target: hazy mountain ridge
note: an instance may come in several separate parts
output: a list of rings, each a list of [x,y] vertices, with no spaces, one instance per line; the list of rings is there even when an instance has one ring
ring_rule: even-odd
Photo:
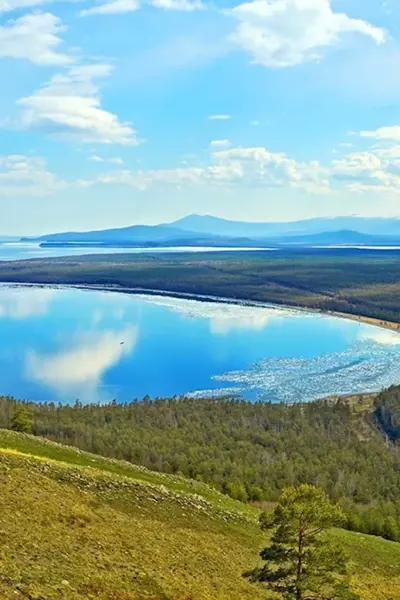
[[[91,244],[158,245],[187,245],[198,246],[202,245],[221,246],[262,246],[298,243],[303,244],[336,244],[340,243],[369,244],[400,243],[400,218],[390,218],[338,217],[328,218],[320,218],[284,223],[263,223],[232,221],[207,215],[189,215],[182,219],[168,224],[152,225],[135,225],[127,227],[81,232],[71,232],[47,234],[36,238],[22,238],[22,241],[35,241],[59,244]]]
[[[318,218],[285,222],[246,222],[222,219],[208,215],[199,215],[193,214],[169,224],[169,226],[185,230],[211,233],[215,235],[223,235],[253,237],[271,237],[322,233],[349,230],[367,234],[400,236],[400,218],[345,216]]]

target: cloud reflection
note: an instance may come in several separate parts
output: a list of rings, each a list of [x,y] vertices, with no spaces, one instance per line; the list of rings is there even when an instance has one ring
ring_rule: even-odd
[[[373,341],[379,344],[385,345],[389,345],[393,346],[400,345],[400,332],[393,331],[382,329],[372,329],[360,332],[359,341]]]
[[[294,311],[269,307],[257,306],[252,306],[241,304],[235,304],[189,300],[177,298],[157,297],[141,295],[140,298],[145,301],[155,305],[162,306],[174,312],[176,312],[188,318],[201,318],[210,320],[210,329],[213,334],[220,335],[225,335],[232,331],[245,329],[258,330],[264,329],[271,321],[284,317],[297,315]]]
[[[46,288],[16,287],[0,287],[0,318],[9,318],[17,320],[25,319],[34,316],[43,316],[47,314],[49,309],[50,304],[55,295],[55,290]]]
[[[26,363],[26,373],[29,378],[53,388],[58,391],[78,385],[88,387],[95,387],[99,384],[104,373],[109,367],[118,363],[121,358],[132,351],[136,344],[138,331],[136,327],[128,327],[117,331],[106,331],[81,335],[73,346],[53,354],[42,354],[32,351],[27,354]]]

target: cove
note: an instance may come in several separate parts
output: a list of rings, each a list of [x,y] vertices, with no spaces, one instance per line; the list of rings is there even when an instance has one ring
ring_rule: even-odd
[[[76,400],[86,403],[116,401],[125,403],[149,394],[152,398],[186,394],[197,396],[235,394],[254,400],[281,402],[307,401],[332,395],[375,391],[400,381],[400,334],[369,325],[332,316],[269,306],[253,306],[238,304],[65,288],[0,285],[0,394],[28,400],[72,403]]]

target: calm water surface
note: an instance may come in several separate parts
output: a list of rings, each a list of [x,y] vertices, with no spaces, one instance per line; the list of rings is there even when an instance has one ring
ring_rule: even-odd
[[[141,254],[146,253],[157,254],[161,253],[198,252],[257,251],[270,251],[279,252],[281,248],[243,248],[191,247],[137,248],[129,248],[107,247],[103,248],[95,247],[61,247],[57,248],[45,247],[41,247],[39,243],[36,243],[5,240],[0,238],[0,261],[6,261],[21,260],[39,258],[53,258],[67,256],[79,256],[91,254]],[[400,246],[358,246],[332,245],[330,246],[314,246],[314,248],[327,249],[348,249],[386,251],[400,251]]]
[[[330,394],[372,390],[400,381],[400,335],[348,320],[269,307],[256,307],[73,289],[0,286],[0,393],[37,401],[90,402],[116,400],[126,401],[149,394],[153,397],[187,393],[201,395],[237,392],[247,397],[276,401],[308,400]]]
[[[41,247],[39,243],[0,240],[0,261],[4,261],[25,260],[39,258],[50,258],[99,254],[138,254],[149,253],[153,254],[166,253],[189,252],[223,252],[235,250],[236,251],[254,251],[259,250],[268,251],[272,251],[275,249],[267,248],[256,248],[190,247],[136,248],[106,247],[102,248],[96,247],[61,247],[57,248],[45,247]]]

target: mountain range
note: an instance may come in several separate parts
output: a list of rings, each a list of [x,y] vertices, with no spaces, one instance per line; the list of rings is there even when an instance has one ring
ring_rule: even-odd
[[[353,216],[346,217],[318,218],[288,222],[248,222],[228,220],[213,216],[192,214],[174,222],[157,225],[136,225],[115,229],[97,230],[82,232],[71,232],[47,234],[36,238],[22,238],[22,241],[35,241],[47,245],[109,245],[134,246],[138,245],[159,246],[220,246],[237,247],[241,246],[258,247],[277,245],[350,244],[398,244],[400,240],[400,218],[372,218]]]

